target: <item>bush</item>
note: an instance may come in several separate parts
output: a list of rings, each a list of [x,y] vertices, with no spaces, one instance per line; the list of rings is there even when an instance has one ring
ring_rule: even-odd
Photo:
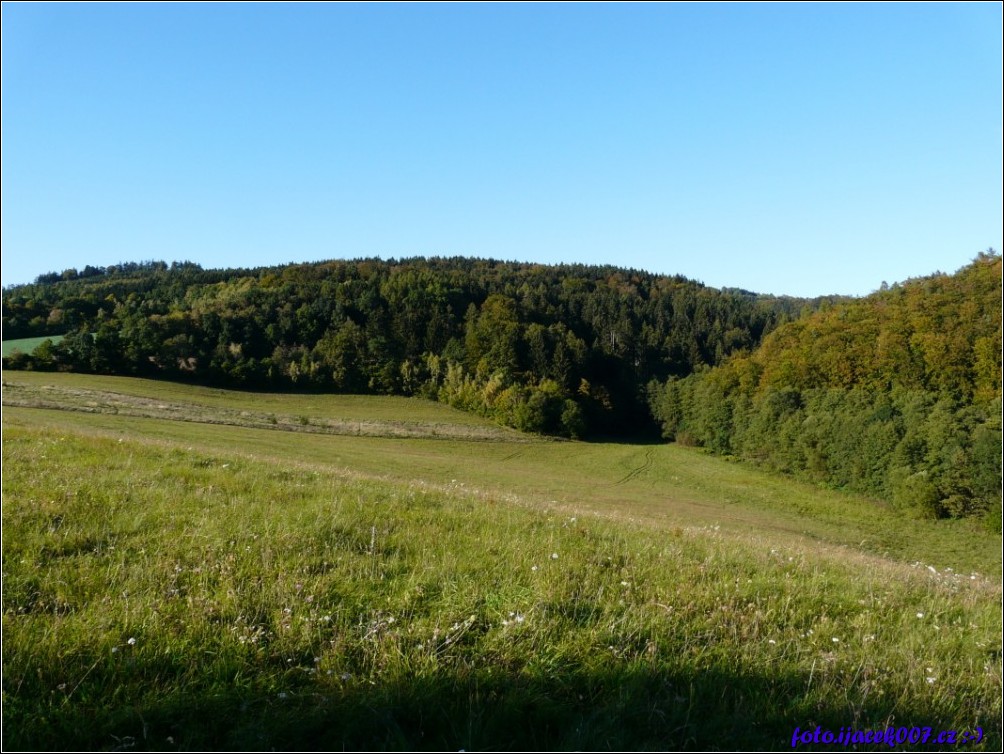
[[[561,415],[561,428],[563,434],[574,439],[580,439],[585,435],[586,429],[586,422],[584,414],[580,406],[574,401],[570,399],[566,399],[563,404]]]
[[[894,506],[898,509],[923,518],[940,518],[945,516],[946,512],[942,504],[937,486],[930,481],[926,471],[911,473],[909,469],[904,467],[897,467],[889,472],[889,486]]]

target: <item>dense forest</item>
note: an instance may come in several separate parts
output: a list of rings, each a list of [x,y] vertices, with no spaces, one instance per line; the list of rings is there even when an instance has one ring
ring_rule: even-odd
[[[152,262],[51,273],[3,292],[4,340],[53,335],[66,337],[4,359],[4,367],[154,376],[253,389],[399,394],[433,398],[522,430],[566,436],[639,435],[661,428],[664,436],[829,485],[865,491],[913,513],[934,516],[999,515],[1001,462],[1001,257],[990,249],[954,275],[939,274],[884,288],[865,298],[824,297],[811,300],[714,289],[679,276],[660,276],[622,268],[575,265],[550,266],[459,258],[336,261],[252,269],[204,270],[196,264]]]
[[[663,426],[664,436],[763,464],[769,468],[836,486],[871,493],[915,514],[940,517],[986,513],[1000,525],[1001,485],[1001,257],[990,250],[953,275],[937,274],[882,290],[862,299],[829,306],[775,329],[754,352],[736,355],[717,367],[651,386],[651,407]]]
[[[571,436],[634,433],[655,426],[646,402],[646,384],[720,363],[732,353],[752,349],[773,328],[829,301],[766,297],[739,290],[719,291],[688,280],[611,267],[549,266],[456,258],[438,259],[336,261],[249,270],[204,270],[194,264],[153,262],[41,275],[35,283],[3,291],[4,339],[66,334],[62,342],[4,360],[7,368],[57,369],[165,377],[254,389],[339,391],[418,395],[437,399],[523,430]]]

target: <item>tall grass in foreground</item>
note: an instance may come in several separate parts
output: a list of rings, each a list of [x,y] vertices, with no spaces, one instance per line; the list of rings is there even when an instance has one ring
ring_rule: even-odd
[[[3,450],[3,723],[6,748],[507,749],[788,748],[794,727],[915,725],[951,729],[984,728],[986,749],[1001,747],[1001,585],[976,576],[935,572],[849,553],[845,563],[816,557],[811,550],[737,541],[712,527],[654,532],[611,521],[550,513],[396,483],[351,481],[323,472],[256,465],[244,458],[39,430],[7,428]]]

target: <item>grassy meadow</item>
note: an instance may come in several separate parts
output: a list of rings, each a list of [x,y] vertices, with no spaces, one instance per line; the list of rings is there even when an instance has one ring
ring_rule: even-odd
[[[794,729],[908,726],[985,731],[977,750],[1001,748],[1001,538],[971,521],[908,520],[875,501],[782,479],[690,449],[667,445],[560,442],[515,434],[440,405],[406,399],[347,396],[273,396],[128,379],[59,374],[4,373],[3,429],[3,738],[9,749],[789,749]]]
[[[40,345],[47,340],[51,341],[54,345],[58,343],[63,339],[64,335],[55,335],[51,336],[45,336],[2,341],[0,345],[0,349],[4,358],[11,356],[16,351],[26,354],[30,354]]]

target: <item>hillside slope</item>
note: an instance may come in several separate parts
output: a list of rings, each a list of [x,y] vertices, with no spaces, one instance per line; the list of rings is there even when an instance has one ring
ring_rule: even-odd
[[[3,323],[5,339],[68,334],[57,346],[3,360],[7,368],[52,369],[171,378],[250,389],[417,395],[435,398],[519,429],[575,437],[590,432],[636,432],[652,423],[642,395],[648,380],[688,374],[700,366],[720,363],[728,354],[753,347],[774,327],[822,301],[769,297],[736,290],[716,290],[678,276],[661,276],[623,268],[576,265],[553,266],[457,258],[339,261],[248,270],[203,270],[196,265],[155,263],[72,270],[3,292]]]
[[[768,467],[834,485],[876,494],[923,515],[956,516],[986,513],[997,520],[1000,509],[1001,383],[1001,256],[987,253],[953,275],[937,275],[912,281],[852,302],[842,302],[776,329],[753,353],[735,356],[718,367],[651,389],[651,403],[667,437],[703,445],[714,451],[761,462]]]

